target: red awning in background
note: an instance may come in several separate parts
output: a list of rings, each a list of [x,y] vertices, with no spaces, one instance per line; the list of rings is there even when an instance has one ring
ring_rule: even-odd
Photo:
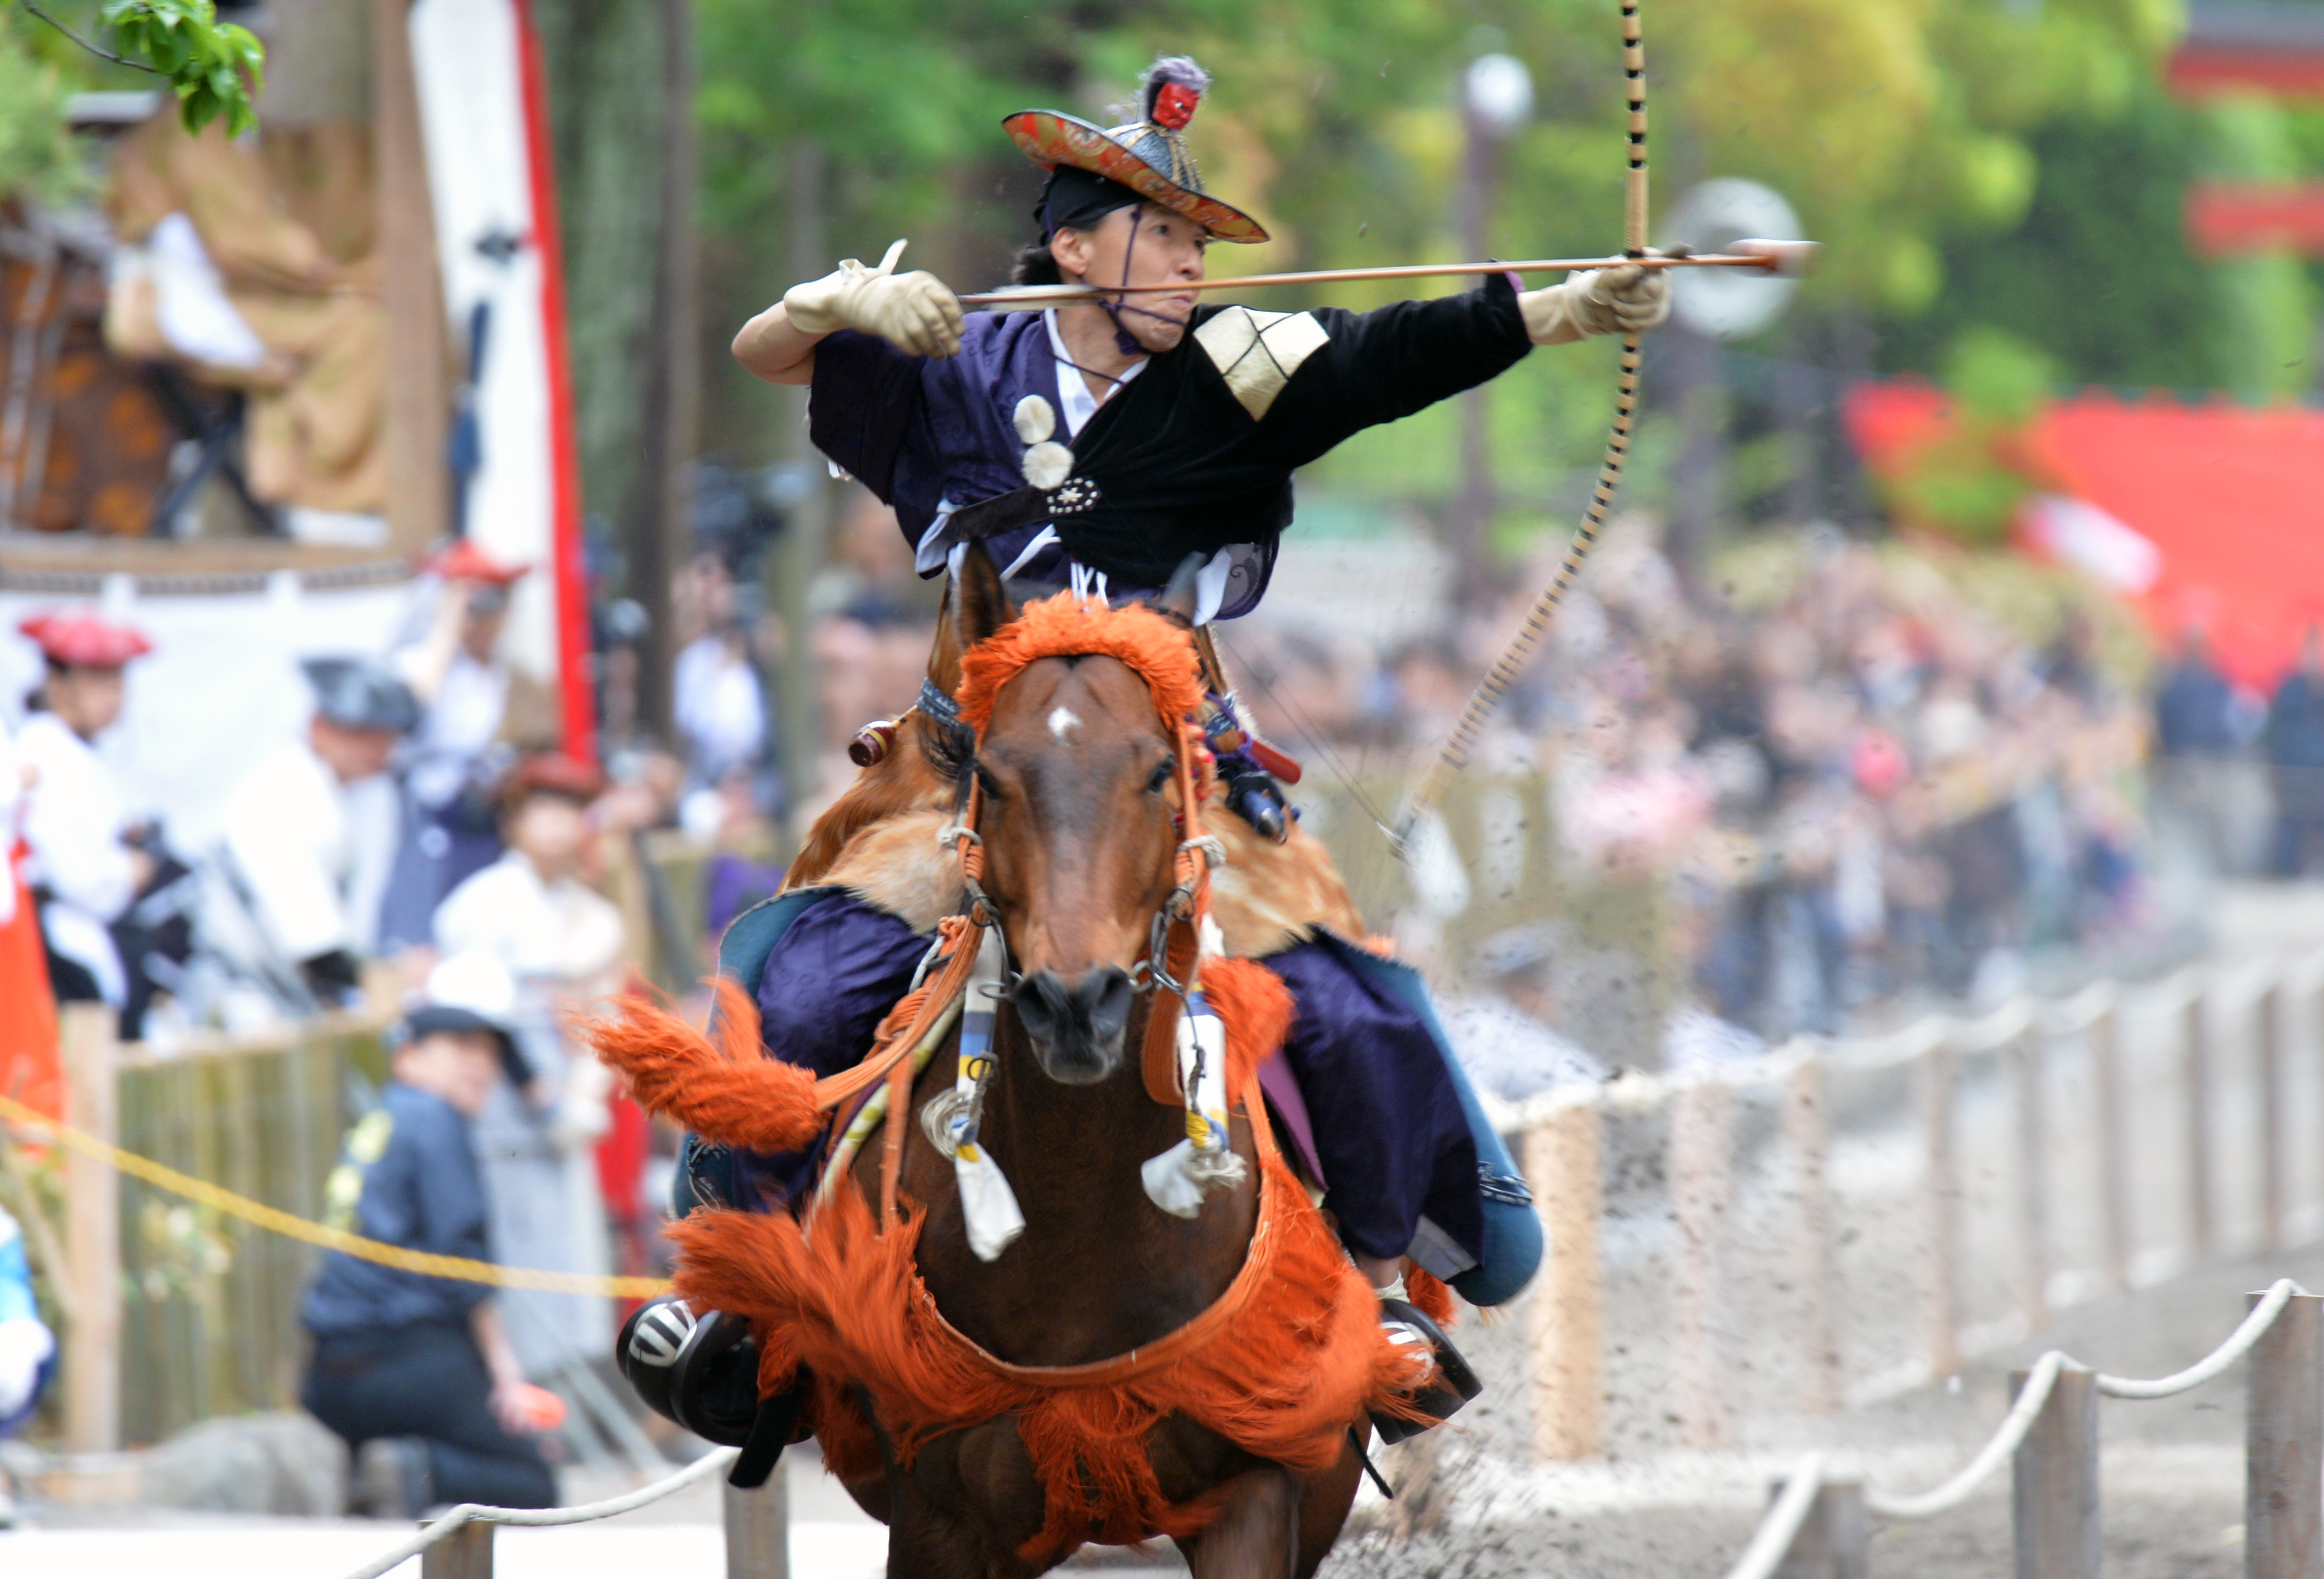
[[[2307,257],[2324,255],[2324,182],[2277,183],[2199,181],[2188,190],[2185,206],[2185,232],[2193,249],[2207,256],[2228,256],[2282,249]]]
[[[2191,621],[2204,624],[2227,671],[2240,682],[2268,687],[2294,661],[2304,630],[2324,620],[2324,412],[2288,405],[2254,411],[2227,403],[2190,404],[2166,398],[2126,402],[2104,395],[2085,395],[2056,403],[2036,422],[2031,438],[2035,452],[2070,493],[2134,529],[2161,552],[2161,572],[2149,590],[2134,597],[2161,640],[2171,645]],[[1851,439],[1875,472],[1888,473],[1943,428],[1948,402],[1941,392],[1914,380],[1857,385],[1847,398],[1845,418]]]

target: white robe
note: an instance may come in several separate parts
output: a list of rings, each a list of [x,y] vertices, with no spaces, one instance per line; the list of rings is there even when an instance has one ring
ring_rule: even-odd
[[[504,662],[480,663],[464,649],[456,651],[441,685],[406,747],[405,781],[413,797],[430,810],[440,810],[453,802],[468,784],[475,762],[492,748],[499,735],[507,706],[512,673]],[[397,666],[408,680],[413,676],[419,654],[416,649],[397,654]]]
[[[221,817],[222,845],[247,890],[261,925],[281,962],[294,965],[336,950],[364,954],[371,945],[393,827],[392,793],[383,778],[344,785],[303,735],[275,749],[249,771],[228,797]]]
[[[112,770],[91,746],[51,714],[38,712],[26,721],[16,741],[17,757],[39,769],[39,780],[28,793],[23,832],[31,854],[24,873],[29,884],[47,889],[54,897],[42,913],[44,934],[54,951],[90,971],[106,1004],[118,1009],[126,999],[127,976],[107,928],[125,911],[135,895],[132,853],[121,839],[129,819],[124,796]]]

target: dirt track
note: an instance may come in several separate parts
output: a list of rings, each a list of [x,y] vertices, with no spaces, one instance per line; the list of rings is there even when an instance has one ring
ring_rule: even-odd
[[[2120,1375],[2161,1375],[2192,1362],[2226,1336],[2246,1309],[2245,1294],[2284,1275],[2324,1286],[2324,1252],[2310,1250],[2209,1269],[2135,1295],[2106,1298],[2069,1312],[2035,1342],[1985,1357],[1965,1370],[1958,1391],[1936,1386],[1834,1417],[1754,1421],[1733,1454],[1651,1453],[1573,1468],[1526,1466],[1516,1450],[1524,1423],[1516,1323],[1467,1333],[1489,1372],[1489,1392],[1463,1436],[1445,1443],[1437,1483],[1446,1489],[1442,1528],[1401,1537],[1388,1527],[1394,1513],[1373,1498],[1324,1572],[1335,1579],[1719,1579],[1747,1542],[1770,1482],[1802,1451],[1826,1449],[1836,1474],[1857,1474],[1886,1490],[1919,1490],[1940,1482],[1986,1438],[2005,1412],[2006,1373],[2052,1345]],[[2246,1377],[2237,1367],[2194,1393],[2152,1403],[2107,1399],[2101,1405],[2107,1571],[2116,1579],[2221,1579],[2242,1573],[2242,1456]],[[1969,1505],[1921,1524],[1875,1524],[1873,1573],[1917,1579],[1987,1578],[2012,1571],[2008,1475],[2005,1469]],[[1388,1471],[1400,1482],[1416,1469],[1403,1462]]]

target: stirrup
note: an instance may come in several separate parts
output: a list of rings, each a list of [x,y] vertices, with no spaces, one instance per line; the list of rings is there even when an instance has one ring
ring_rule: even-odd
[[[747,1440],[760,1408],[757,1380],[759,1349],[745,1320],[730,1313],[709,1311],[698,1316],[679,1297],[666,1294],[642,1305],[625,1322],[616,1341],[616,1366],[647,1407],[696,1435],[719,1445],[739,1446]]]
[[[1429,1418],[1417,1420],[1375,1412],[1371,1416],[1372,1425],[1384,1443],[1402,1442],[1452,1417],[1483,1390],[1480,1380],[1434,1320],[1407,1301],[1384,1297],[1380,1302],[1380,1322],[1395,1345],[1425,1351],[1435,1367],[1430,1381],[1410,1395],[1409,1401]]]

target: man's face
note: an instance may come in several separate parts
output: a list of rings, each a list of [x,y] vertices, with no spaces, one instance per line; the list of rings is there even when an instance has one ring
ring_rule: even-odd
[[[503,1073],[497,1037],[483,1031],[438,1031],[414,1040],[393,1054],[392,1074],[399,1082],[438,1096],[462,1113],[472,1117],[480,1112]]]
[[[1066,282],[1096,285],[1159,284],[1204,280],[1208,235],[1193,221],[1148,203],[1108,213],[1092,230],[1058,229],[1051,250]],[[1139,293],[1119,299],[1119,321],[1148,353],[1167,352],[1182,340],[1198,296],[1189,291]]]
[[[123,670],[120,667],[72,665],[49,670],[42,693],[45,705],[60,722],[85,740],[91,740],[117,721],[124,707],[124,688]]]
[[[318,716],[314,719],[309,735],[316,753],[342,783],[349,783],[380,773],[385,770],[399,736],[392,731],[347,727]]]

